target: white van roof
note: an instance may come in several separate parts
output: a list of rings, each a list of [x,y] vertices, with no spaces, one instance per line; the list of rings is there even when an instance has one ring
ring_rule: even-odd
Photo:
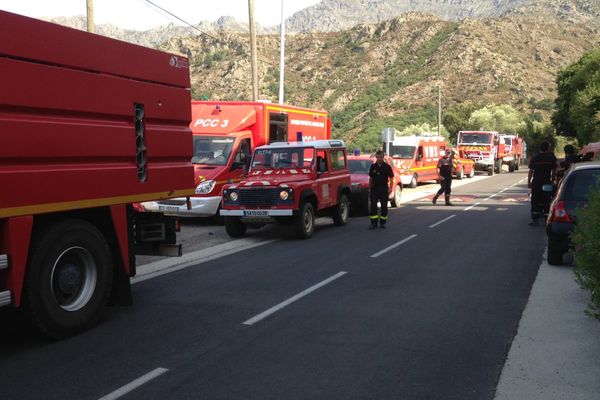
[[[404,145],[407,146],[417,146],[421,142],[434,142],[447,141],[443,136],[430,136],[413,135],[409,136],[396,136],[392,144],[398,146]]]

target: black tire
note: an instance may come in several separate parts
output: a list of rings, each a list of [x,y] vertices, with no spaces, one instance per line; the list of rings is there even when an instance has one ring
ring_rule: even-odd
[[[488,166],[488,176],[494,176],[495,174],[495,170],[494,166]]]
[[[224,221],[225,226],[227,234],[231,237],[236,238],[240,238],[245,236],[248,227],[246,223],[242,222],[240,217],[230,216],[225,216]]]
[[[221,226],[225,225],[224,224],[224,217],[220,215],[221,206],[219,204],[219,206],[216,213],[212,218],[212,220],[213,224]]]
[[[313,205],[309,202],[305,202],[300,209],[299,213],[296,217],[294,223],[297,236],[302,239],[306,239],[311,237],[314,231],[315,221],[315,215]]]
[[[515,163],[514,170],[517,171],[520,169],[520,165],[521,161],[519,158]]]
[[[473,166],[469,174],[468,173],[468,178],[470,179],[474,177],[475,175],[475,167]]]
[[[396,208],[400,207],[401,203],[401,201],[402,189],[400,184],[398,184],[394,193],[394,195],[391,201],[391,206],[395,208]]]
[[[563,265],[563,255],[565,252],[565,246],[561,243],[560,239],[553,235],[549,235],[548,237],[547,260],[550,265]]]
[[[93,225],[86,221],[73,219],[63,221],[47,227],[35,236],[31,249],[29,262],[25,280],[24,305],[30,316],[34,327],[44,335],[57,339],[65,338],[90,328],[98,322],[109,299],[113,281],[113,267],[110,249],[102,233]]]
[[[334,225],[339,226],[346,225],[348,221],[350,206],[348,198],[345,194],[341,194],[337,204],[334,208],[332,218],[333,216]]]
[[[458,172],[456,176],[458,180],[460,180],[464,179],[465,175],[464,170],[464,168],[461,168],[459,174]]]
[[[509,173],[513,173],[515,170],[515,163],[514,161],[509,164]]]
[[[414,174],[409,185],[410,188],[416,188],[418,185],[418,178],[417,174]]]
[[[364,215],[370,215],[370,210],[371,204],[370,193],[367,193],[366,199],[365,200],[362,204],[362,208],[361,208],[363,216]]]

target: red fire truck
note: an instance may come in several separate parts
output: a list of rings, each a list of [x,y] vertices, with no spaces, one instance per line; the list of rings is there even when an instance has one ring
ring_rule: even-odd
[[[501,135],[501,140],[505,145],[505,155],[503,159],[504,164],[508,165],[509,172],[513,172],[519,169],[522,162],[523,156],[523,140],[517,135]]]
[[[135,213],[129,203],[193,194],[194,186],[191,152],[189,71],[187,59],[45,22],[0,11],[0,37],[11,40],[0,40],[0,161],[0,306],[11,306],[27,312],[33,325],[49,336],[59,339],[95,325],[108,302],[126,304],[130,302],[130,277],[136,273],[134,254],[139,253],[181,253],[175,237],[175,221],[160,214]]]
[[[193,143],[194,155],[192,161],[194,165],[196,186],[195,195],[188,200],[184,197],[143,203],[144,209],[184,217],[209,217],[217,215],[220,206],[222,189],[225,184],[241,182],[245,166],[250,160],[251,153],[256,147],[275,142],[285,142],[322,140],[331,138],[331,123],[325,111],[278,105],[261,102],[236,102],[194,101],[192,105],[192,121],[190,125],[193,133]]]
[[[493,131],[460,131],[457,140],[459,150],[467,157],[474,161],[476,170],[487,171],[489,176],[502,172],[502,166],[505,162],[504,159],[511,157],[506,152],[505,142],[500,140],[500,133]]]

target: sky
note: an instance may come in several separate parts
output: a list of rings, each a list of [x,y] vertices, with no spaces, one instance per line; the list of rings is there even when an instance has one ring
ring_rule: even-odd
[[[181,23],[160,13],[144,0],[94,0],[94,19],[96,24],[112,23],[128,29],[145,30],[172,22]],[[195,24],[201,21],[213,21],[222,16],[232,16],[240,21],[248,21],[248,0],[152,0],[151,1],[190,23]],[[0,0],[0,10],[11,12],[36,18],[64,16],[85,15],[86,11],[86,0]],[[271,26],[278,25],[281,17],[281,0],[255,0],[255,18],[257,23],[263,26]],[[320,0],[283,0],[285,18],[300,10],[320,2]]]

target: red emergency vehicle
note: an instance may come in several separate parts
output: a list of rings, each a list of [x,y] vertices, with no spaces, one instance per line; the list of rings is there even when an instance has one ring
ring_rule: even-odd
[[[370,182],[369,171],[371,166],[376,160],[375,155],[353,155],[348,157],[348,165],[350,173],[351,183],[351,208],[353,212],[359,211],[367,216],[370,211],[370,198],[369,194],[370,190],[369,183]],[[390,157],[386,156],[384,161],[391,166],[394,173],[392,188],[389,198],[392,207],[399,207],[401,203],[402,188],[401,173],[394,164],[394,160]]]
[[[523,157],[523,140],[517,135],[501,135],[501,141],[503,141],[505,146],[505,154],[503,158],[503,164],[508,165],[509,172],[513,172],[519,169],[521,165]]]
[[[453,174],[457,179],[461,180],[465,178],[465,177],[472,178],[475,176],[475,170],[474,161],[466,157],[462,151],[458,149],[450,149],[454,152],[453,163]]]
[[[489,176],[502,172],[502,167],[505,158],[509,159],[510,155],[506,153],[506,147],[504,141],[501,141],[499,133],[494,131],[460,131],[457,139],[458,149],[462,151],[464,155],[474,161],[476,170],[487,171]]]
[[[394,161],[394,165],[401,171],[401,180],[403,185],[407,185],[412,188],[416,188],[419,182],[437,180],[437,164],[441,154],[441,150],[445,150],[447,146],[446,139],[440,135],[417,135],[396,137],[390,145],[390,154]]]
[[[256,147],[275,142],[285,142],[322,140],[331,138],[331,123],[325,111],[259,102],[235,102],[193,101],[192,106],[192,121],[190,125],[193,133],[193,147],[194,155],[191,161],[194,165],[196,186],[195,194],[189,200],[189,207],[186,197],[144,203],[143,207],[149,211],[156,211],[184,217],[208,217],[217,215],[221,201],[222,188],[225,184],[241,182],[244,172],[244,168],[250,160],[251,153]]]
[[[130,277],[136,272],[134,255],[139,252],[148,253],[181,252],[175,242],[175,221],[160,214],[134,213],[129,203],[192,194],[194,187],[191,153],[189,70],[186,58],[0,11],[0,90],[0,271],[0,306],[9,306],[26,310],[33,324],[50,337],[64,337],[96,324],[108,300],[122,304],[130,302]]]

